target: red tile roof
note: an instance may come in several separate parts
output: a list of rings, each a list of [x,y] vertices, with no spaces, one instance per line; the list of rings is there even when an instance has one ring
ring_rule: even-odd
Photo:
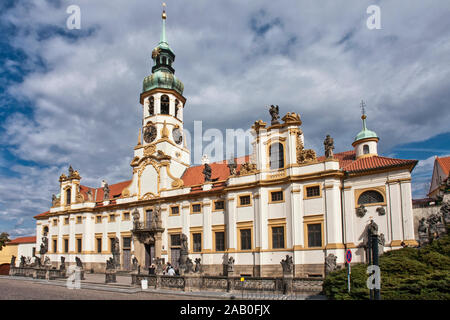
[[[416,160],[407,160],[390,158],[379,156],[374,156],[370,157],[360,158],[346,165],[342,169],[345,171],[354,173],[357,172],[361,172],[385,168],[391,168],[405,166],[410,166],[414,167],[418,161]]]
[[[46,215],[51,211],[47,211],[42,213],[41,213],[33,217],[36,219],[37,219]]]
[[[354,150],[353,150],[343,152],[334,154],[334,157],[339,160],[340,168],[341,169],[348,172],[361,172],[385,168],[397,167],[402,166],[411,165],[415,166],[417,164],[417,160],[407,160],[391,158],[379,156],[375,156],[363,158],[356,159],[356,154]],[[317,159],[321,161],[325,160],[325,156],[322,156]]]
[[[448,176],[450,172],[450,156],[448,157],[443,157],[441,158],[437,157],[436,159],[444,172],[444,174]]]
[[[184,186],[190,186],[199,185],[204,183],[204,174],[203,176],[204,165],[200,165],[187,168],[181,178],[184,182]],[[227,167],[228,162],[226,161],[215,162],[210,164],[211,170],[211,179],[214,181],[220,181],[228,179],[230,174],[228,166]],[[235,158],[235,162],[237,165],[237,171],[239,171],[242,163],[249,161],[250,157],[248,155],[243,157]],[[191,191],[196,191],[195,189]]]
[[[36,243],[36,237],[34,236],[29,236],[27,237],[22,237],[11,240],[8,244],[13,244],[30,243]]]
[[[97,196],[96,197],[95,201],[98,202],[103,201],[103,195],[104,195],[102,187],[96,188],[92,188],[82,185],[80,185],[80,191],[86,201],[88,198],[87,194],[88,190],[91,190],[92,194],[93,197]],[[114,184],[109,185],[110,193],[110,197],[108,198],[113,199],[119,197],[124,189],[130,184],[132,180],[129,180],[125,181]]]
[[[351,151],[347,151],[339,153],[334,154],[334,157],[339,160],[339,164],[341,169],[345,167],[355,161],[356,157],[356,154],[354,150],[349,150]],[[319,161],[323,161],[325,160],[325,156],[321,156],[316,159]]]

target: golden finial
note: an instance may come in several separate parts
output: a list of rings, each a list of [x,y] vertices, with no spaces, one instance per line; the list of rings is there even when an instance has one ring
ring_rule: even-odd
[[[365,110],[365,107],[366,105],[362,99],[361,101],[361,105],[360,103],[362,113],[362,117],[361,117],[363,120],[367,118]]]
[[[165,21],[166,17],[166,12],[165,11],[166,3],[164,3],[162,4],[163,8],[162,19],[164,19]]]

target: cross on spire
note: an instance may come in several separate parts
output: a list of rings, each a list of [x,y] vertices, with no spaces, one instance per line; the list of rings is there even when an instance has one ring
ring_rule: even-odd
[[[362,113],[362,116],[366,116],[366,111],[365,109],[366,105],[364,101],[362,100],[361,99],[361,103],[360,105]]]

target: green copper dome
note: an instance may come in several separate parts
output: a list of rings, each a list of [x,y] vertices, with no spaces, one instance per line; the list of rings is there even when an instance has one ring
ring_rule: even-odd
[[[165,28],[166,14],[163,10],[162,19],[162,29],[159,43],[157,47],[153,49],[152,54],[153,65],[152,68],[152,74],[143,79],[143,92],[158,88],[165,89],[173,89],[181,95],[183,94],[184,86],[182,82],[174,75],[175,71],[172,65],[175,59],[175,55],[169,46],[167,41]]]
[[[368,129],[367,130],[366,123],[366,117],[364,114],[362,117],[363,123],[363,127],[362,131],[359,132],[355,138],[354,141],[355,142],[365,139],[370,138],[375,138],[379,139],[379,138],[375,132]]]
[[[169,72],[166,72],[162,70],[157,70],[149,76],[145,77],[143,83],[143,92],[145,92],[157,88],[172,89],[176,91],[181,95],[183,94],[184,86],[182,82],[178,79],[177,79],[175,75]]]

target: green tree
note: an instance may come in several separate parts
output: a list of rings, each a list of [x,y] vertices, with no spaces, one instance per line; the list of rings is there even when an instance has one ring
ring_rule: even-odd
[[[450,235],[446,235],[422,248],[405,248],[389,251],[381,255],[379,261],[381,276],[381,298],[385,300],[450,300]],[[354,264],[351,270],[351,293],[347,292],[347,272],[345,268],[330,273],[324,281],[323,290],[328,299],[343,300],[356,300],[369,299],[369,291],[366,285],[368,274],[366,273],[367,265],[363,264]]]
[[[0,235],[0,251],[2,250],[5,245],[6,247],[7,242],[9,242],[10,241],[9,236],[9,234],[5,232],[2,232]]]

